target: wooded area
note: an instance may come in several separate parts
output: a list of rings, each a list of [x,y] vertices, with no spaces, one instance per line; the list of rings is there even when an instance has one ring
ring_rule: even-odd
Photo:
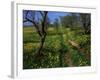
[[[47,68],[66,67],[73,67],[86,66],[90,66],[91,64],[91,51],[90,53],[91,47],[91,14],[89,13],[79,13],[63,12],[59,12],[41,11],[23,10],[23,69],[30,69],[43,68]]]

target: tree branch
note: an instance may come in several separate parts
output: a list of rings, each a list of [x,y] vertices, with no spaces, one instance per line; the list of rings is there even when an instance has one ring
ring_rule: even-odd
[[[47,20],[46,22],[47,16],[48,11],[46,11],[45,10],[43,19],[42,24],[42,31],[45,35],[46,33],[45,29],[47,26],[46,27],[47,23],[46,25]]]
[[[42,37],[42,34],[40,30],[39,31],[39,26],[35,21],[28,18],[28,15],[29,11],[27,11],[25,16],[25,20],[22,22],[31,22],[33,24],[37,31],[40,36]]]
[[[41,11],[40,11],[39,11],[43,19],[44,15]]]

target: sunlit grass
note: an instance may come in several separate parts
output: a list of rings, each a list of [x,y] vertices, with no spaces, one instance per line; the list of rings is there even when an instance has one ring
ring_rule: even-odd
[[[40,44],[40,39],[41,39],[37,32],[36,31],[34,27],[24,27],[23,30],[23,54],[25,55],[23,55],[25,62],[24,60],[24,65],[22,66],[25,66],[25,68],[42,68],[59,67],[63,67],[61,66],[60,65],[59,54],[63,54],[64,52],[64,55],[66,54],[66,55],[70,53],[71,55],[71,61],[74,67],[75,66],[85,66],[90,65],[90,60],[86,60],[82,55],[79,55],[80,52],[69,43],[69,40],[71,40],[77,43],[78,43],[79,47],[82,47],[80,48],[84,49],[84,54],[88,53],[86,54],[90,55],[90,35],[85,35],[83,30],[79,29],[81,28],[75,29],[73,29],[73,30],[69,28],[62,28],[62,29],[61,33],[59,29],[58,32],[55,28],[51,27],[50,26],[47,30],[47,34],[43,48],[43,51],[42,51],[44,55],[42,56],[43,58],[41,60],[42,65],[40,67],[40,65],[37,61],[36,63],[33,61],[35,56],[32,55],[35,54],[39,48]],[[64,63],[64,67],[69,67],[67,66],[69,65]],[[28,66],[26,67],[26,66],[28,63]],[[66,56],[64,56],[62,56],[64,57]]]

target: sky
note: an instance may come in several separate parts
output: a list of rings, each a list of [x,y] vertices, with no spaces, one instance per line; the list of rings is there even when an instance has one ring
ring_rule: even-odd
[[[66,12],[50,12],[49,11],[48,16],[51,22],[54,22],[56,18],[59,20],[60,16],[65,16],[69,14]]]
[[[58,21],[60,17],[61,16],[65,16],[69,14],[68,12],[57,12],[49,11],[48,14],[48,18],[49,18],[51,23],[53,23],[57,17]],[[41,17],[40,13],[36,11],[35,19],[38,20],[38,18],[42,18]],[[32,25],[32,23],[28,22],[26,22],[23,24],[27,26],[28,25]],[[30,15],[32,12],[31,10],[29,15],[28,13],[28,16],[31,20],[32,16]],[[23,14],[23,20],[25,17],[25,13],[26,13],[24,9]]]

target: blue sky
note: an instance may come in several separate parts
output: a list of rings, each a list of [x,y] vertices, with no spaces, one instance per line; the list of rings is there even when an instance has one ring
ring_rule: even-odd
[[[59,19],[61,15],[62,16],[65,16],[69,14],[66,12],[50,12],[49,11],[48,16],[52,23],[53,22],[54,22],[56,18]]]
[[[59,20],[60,16],[65,16],[69,14],[70,13],[64,12],[57,12],[49,11],[48,14],[48,16],[52,24],[54,22],[56,18]],[[37,19],[41,17],[39,13],[36,11],[36,17],[35,15],[36,19]],[[24,25],[33,25],[29,22],[25,22]],[[23,11],[23,18],[24,20],[25,12],[25,11]],[[29,16],[30,16],[30,15],[29,14]]]

